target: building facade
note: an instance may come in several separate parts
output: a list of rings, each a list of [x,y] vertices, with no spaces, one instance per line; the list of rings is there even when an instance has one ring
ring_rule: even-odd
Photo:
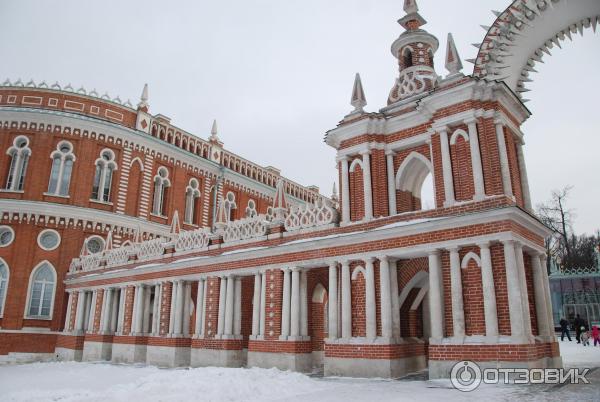
[[[140,362],[162,366],[255,366],[307,371],[322,366],[326,375],[395,377],[428,367],[430,378],[447,377],[456,361],[472,360],[486,367],[559,367],[562,363],[553,333],[544,239],[549,233],[532,212],[520,125],[531,115],[520,96],[525,80],[506,81],[497,76],[503,44],[512,40],[511,29],[527,30],[547,10],[516,0],[498,17],[482,42],[474,73],[465,76],[452,37],[448,36],[445,63],[448,75],[441,77],[432,61],[440,41],[426,31],[415,1],[405,0],[404,31],[391,47],[400,68],[386,105],[377,112],[365,112],[366,97],[358,74],[350,100],[354,109],[326,136],[326,143],[337,150],[340,192],[330,200],[280,177],[274,168],[262,168],[224,150],[215,130],[206,142],[173,127],[167,117],[149,115],[146,90],[137,109],[63,90],[8,86],[0,89],[0,118],[7,158],[2,168],[7,190],[2,192],[2,233],[12,240],[0,250],[6,275],[0,277],[5,300],[0,336],[6,346],[0,351],[53,352],[61,359]],[[432,177],[435,206],[422,209],[422,186],[428,176]],[[565,16],[571,8],[561,1],[553,6]],[[69,185],[65,171],[72,172],[73,193],[63,191]],[[60,244],[55,246],[46,234],[57,232]],[[527,17],[531,24],[516,24]]]

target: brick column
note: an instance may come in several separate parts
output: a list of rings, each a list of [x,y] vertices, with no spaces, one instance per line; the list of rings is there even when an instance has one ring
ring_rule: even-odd
[[[490,337],[494,337],[498,336],[498,330],[497,307],[495,291],[495,285],[493,275],[492,261],[489,243],[482,243],[478,245],[480,249],[482,286],[485,318],[486,336]]]
[[[376,309],[375,282],[374,266],[372,257],[368,257],[365,262],[366,267],[365,269],[366,273],[365,277],[365,294],[366,302],[365,300],[366,314],[366,337],[369,339],[375,339],[377,334]]]
[[[473,174],[475,194],[474,199],[477,200],[481,200],[485,198],[485,189],[481,156],[477,126],[477,119],[469,119],[464,122],[468,125],[469,137],[469,141]]]
[[[447,127],[443,127],[439,129],[440,137],[442,158],[443,178],[445,194],[445,199],[444,206],[447,207],[454,205],[455,199],[453,176],[452,162],[451,162]]]
[[[329,322],[328,335],[330,339],[334,339],[338,338],[338,294],[337,287],[338,289],[337,270],[337,262],[334,261],[329,264],[329,278],[328,282],[329,284],[328,307],[328,314]]]
[[[511,179],[510,174],[510,169],[506,144],[504,133],[504,128],[503,123],[499,120],[495,120],[496,134],[498,146],[499,156],[499,160],[501,171],[502,181],[504,194],[510,197],[514,197],[513,192]]]
[[[371,174],[370,151],[368,150],[363,152],[362,153],[363,181],[365,220],[369,220],[373,218],[373,208],[372,185]]]
[[[351,279],[350,272],[349,261],[346,260],[341,263],[341,286],[342,302],[342,338],[346,339],[350,339],[352,336],[351,294]]]
[[[134,300],[135,287],[130,285],[126,287],[125,293],[124,316],[123,331],[123,335],[131,335],[132,329],[133,308]]]
[[[387,173],[388,200],[389,211],[389,215],[392,216],[397,214],[396,199],[395,170],[394,169],[394,159],[395,153],[392,151],[386,151]]]
[[[532,263],[533,283],[536,314],[537,319],[538,331],[541,336],[551,336],[550,325],[548,319],[547,304],[545,292],[544,277],[542,271],[545,267],[542,268],[539,256],[536,254],[531,257]]]
[[[380,262],[379,264],[380,278],[380,296],[381,300],[380,304],[381,314],[381,325],[382,337],[388,339],[393,338],[393,326],[392,307],[390,283],[389,260],[387,256],[383,256],[379,258]]]
[[[291,273],[289,268],[283,268],[283,285],[282,306],[281,329],[281,335],[280,340],[286,340],[290,333],[290,318],[291,296]]]
[[[450,256],[450,268],[451,290],[452,309],[453,327],[453,337],[465,337],[465,326],[464,309],[462,285],[461,270],[458,248],[449,248]]]
[[[443,294],[441,264],[441,258],[439,250],[436,250],[429,253],[429,301],[431,328],[431,337],[437,341],[439,341],[444,337],[443,324]]]
[[[520,281],[518,272],[514,241],[510,240],[504,242],[504,255],[508,297],[509,307],[509,313],[511,329],[511,336],[523,341],[525,337],[525,330],[524,323],[522,298],[519,281]]]

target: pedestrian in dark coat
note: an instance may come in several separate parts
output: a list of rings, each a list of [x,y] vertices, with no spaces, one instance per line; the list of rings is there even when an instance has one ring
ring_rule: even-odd
[[[565,334],[570,342],[571,340],[569,329],[569,325],[568,321],[565,318],[561,318],[560,322],[561,332],[561,341],[564,341]]]

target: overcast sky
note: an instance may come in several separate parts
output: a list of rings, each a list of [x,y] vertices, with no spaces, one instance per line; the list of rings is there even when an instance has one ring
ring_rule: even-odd
[[[279,167],[283,174],[305,185],[317,184],[327,196],[336,177],[335,151],[323,143],[323,134],[352,109],[348,102],[355,72],[361,72],[370,112],[383,108],[397,73],[397,65],[389,50],[392,42],[403,31],[395,21],[403,15],[402,0],[324,0],[118,1],[88,1],[0,0],[0,77],[61,83],[91,89],[137,103],[144,82],[150,85],[150,112],[170,116],[174,124],[201,137],[208,138],[213,117],[217,119],[225,147],[259,164]],[[574,185],[569,206],[577,211],[576,231],[590,233],[600,227],[600,144],[599,119],[600,57],[598,37],[588,30],[539,66],[527,103],[534,116],[522,127],[527,137],[525,150],[534,204],[549,198],[552,189]],[[436,56],[437,73],[445,75],[443,60],[447,33],[452,31],[462,59],[474,58],[477,51],[471,44],[482,41],[485,33],[480,25],[491,25],[494,19],[490,9],[504,10],[509,0],[466,1],[418,0],[420,10],[428,22],[425,28],[440,39],[440,49]],[[466,75],[472,72],[472,65],[464,62]]]

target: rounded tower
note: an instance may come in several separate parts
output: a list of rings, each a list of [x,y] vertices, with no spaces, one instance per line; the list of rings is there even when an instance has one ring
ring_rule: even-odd
[[[397,22],[406,30],[394,42],[391,48],[392,54],[398,59],[400,75],[390,93],[388,100],[388,105],[416,95],[424,93],[432,89],[437,85],[438,77],[434,68],[434,56],[439,46],[438,38],[420,28],[427,23],[424,18],[419,14],[416,0],[405,0],[404,7],[406,15]]]

